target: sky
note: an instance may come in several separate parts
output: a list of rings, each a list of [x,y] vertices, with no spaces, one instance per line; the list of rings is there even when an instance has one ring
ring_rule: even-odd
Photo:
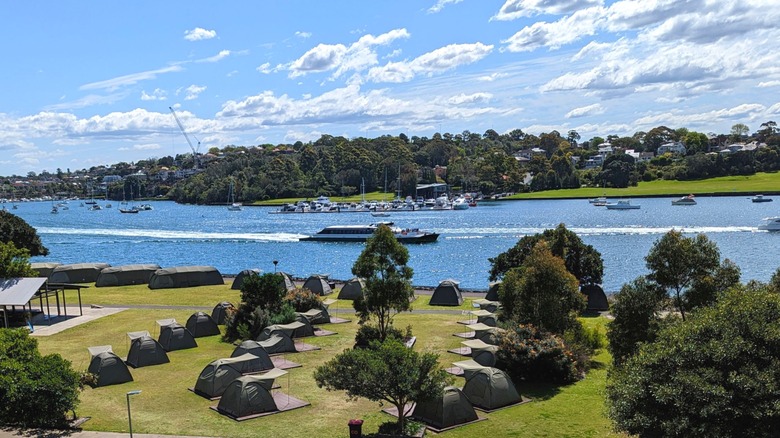
[[[247,146],[314,141],[325,134],[349,138],[404,134],[430,138],[436,133],[450,133],[522,130],[529,133],[576,130],[584,141],[595,136],[628,135],[660,126],[726,134],[735,123],[744,123],[754,133],[763,122],[780,119],[780,10],[774,0],[399,0],[134,1],[119,2],[62,0],[31,2],[0,2],[2,62],[0,69],[0,175],[11,176],[129,162],[230,145]],[[191,138],[192,149],[175,122],[171,106]]]

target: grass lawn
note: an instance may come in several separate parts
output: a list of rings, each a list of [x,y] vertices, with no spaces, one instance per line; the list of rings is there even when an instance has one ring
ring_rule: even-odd
[[[313,370],[342,350],[351,347],[357,327],[354,316],[351,323],[322,326],[339,334],[333,336],[306,338],[305,342],[322,347],[319,351],[285,355],[286,359],[301,363],[303,367],[290,370],[288,375],[278,380],[284,392],[311,403],[310,407],[238,423],[207,408],[218,403],[207,400],[189,391],[204,366],[215,359],[229,356],[234,347],[219,341],[219,337],[197,338],[199,348],[169,352],[171,363],[131,370],[135,382],[93,389],[88,387],[81,395],[77,415],[92,417],[83,426],[86,430],[127,432],[126,392],[132,390],[143,391],[131,399],[134,432],[143,433],[239,437],[257,436],[260,431],[268,437],[342,437],[347,435],[347,421],[352,418],[363,418],[365,432],[374,432],[382,422],[390,420],[377,403],[365,400],[347,401],[343,392],[329,392],[317,387],[312,377]],[[611,436],[610,422],[604,417],[603,395],[609,354],[602,352],[595,357],[594,367],[583,381],[564,387],[555,387],[548,385],[518,386],[522,394],[533,398],[534,402],[488,414],[489,420],[441,434],[448,437],[473,436]],[[173,317],[183,322],[192,314],[193,308],[171,309],[132,309],[79,326],[53,336],[37,338],[42,354],[58,353],[72,362],[75,370],[86,370],[89,361],[88,346],[110,344],[120,357],[126,356],[129,345],[126,332],[145,330],[157,336],[156,320]],[[99,301],[105,304],[152,304],[201,307],[211,307],[222,299],[237,300],[239,292],[229,290],[229,286],[150,291],[144,286],[90,289],[83,292],[85,302]],[[438,352],[443,367],[463,358],[445,351],[460,346],[460,339],[451,334],[468,330],[456,321],[468,318],[459,314],[404,313],[397,316],[395,325],[402,329],[411,324],[417,342],[414,349]],[[606,320],[602,318],[584,318],[585,325],[605,327]],[[416,309],[430,309],[427,296],[423,296],[412,305]],[[350,301],[339,301],[334,308],[351,309]],[[469,301],[459,308],[436,308],[455,310],[471,309]],[[462,377],[452,381],[462,387]]]

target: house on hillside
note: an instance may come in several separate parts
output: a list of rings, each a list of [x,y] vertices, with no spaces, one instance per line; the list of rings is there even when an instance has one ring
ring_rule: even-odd
[[[684,145],[680,142],[669,142],[662,145],[658,147],[657,154],[662,155],[666,153],[670,153],[674,154],[685,155],[687,151]]]

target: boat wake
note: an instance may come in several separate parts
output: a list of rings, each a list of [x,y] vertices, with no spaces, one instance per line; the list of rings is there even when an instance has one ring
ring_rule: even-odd
[[[581,235],[643,235],[664,234],[673,229],[680,231],[686,234],[699,234],[743,232],[754,232],[758,229],[754,227],[728,226],[724,227],[703,227],[699,226],[689,227],[678,226],[660,227],[625,226],[623,227],[590,227],[586,228],[572,227],[567,229]],[[444,235],[445,239],[467,239],[488,237],[492,235],[530,235],[541,233],[547,229],[556,228],[551,226],[546,228],[528,227],[505,227],[470,229],[437,229],[436,231]]]
[[[115,237],[157,239],[162,240],[187,240],[208,241],[246,241],[269,242],[296,242],[305,235],[286,233],[225,233],[190,231],[156,230],[110,229],[80,229],[58,228],[38,228],[39,234],[64,235],[99,236]]]

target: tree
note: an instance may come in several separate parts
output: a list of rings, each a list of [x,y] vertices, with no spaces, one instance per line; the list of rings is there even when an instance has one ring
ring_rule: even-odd
[[[644,277],[639,277],[632,282],[624,284],[620,291],[614,297],[615,301],[610,310],[614,319],[609,323],[607,328],[608,348],[615,364],[620,365],[628,358],[635,354],[642,343],[654,341],[661,327],[662,319],[660,313],[666,292],[656,284],[649,281]]]
[[[496,280],[504,276],[510,269],[521,266],[524,260],[539,241],[544,240],[549,243],[552,254],[563,259],[567,270],[575,276],[581,284],[596,284],[601,283],[603,275],[603,261],[600,253],[590,245],[585,245],[576,233],[568,230],[565,225],[561,223],[554,229],[547,229],[543,233],[530,236],[525,236],[519,240],[515,246],[493,258],[489,259],[491,265],[490,280]]]
[[[438,364],[438,355],[431,353],[418,353],[394,339],[389,339],[384,342],[374,341],[369,349],[347,349],[315,370],[314,377],[318,387],[330,390],[345,390],[349,399],[361,397],[380,402],[385,401],[395,406],[398,410],[398,430],[403,432],[405,425],[405,417],[408,412],[406,407],[408,403],[429,400],[440,395],[448,380],[447,374]]]
[[[373,237],[369,238],[364,249],[353,266],[352,273],[356,276],[364,279],[363,296],[353,301],[353,306],[357,312],[361,325],[374,316],[378,325],[381,341],[385,340],[395,314],[412,309],[410,302],[414,295],[414,290],[411,283],[413,272],[412,268],[406,265],[409,259],[408,250],[396,239],[391,229],[385,225],[381,225],[376,230]]]
[[[12,242],[16,248],[20,248],[27,249],[31,256],[45,256],[49,253],[48,249],[44,247],[35,229],[29,225],[26,221],[11,213],[4,210],[0,210],[0,241],[5,243]]]
[[[252,273],[245,277],[241,286],[241,302],[236,311],[229,316],[223,338],[227,342],[232,342],[238,339],[255,339],[261,333],[264,328],[273,323],[280,323],[291,322],[289,315],[294,312],[288,303],[285,307],[284,300],[286,293],[283,276],[271,272],[261,275]]]
[[[29,277],[33,277],[37,276],[37,272],[32,269],[29,263],[29,252],[25,249],[17,249],[12,242],[4,243],[0,241],[0,278]]]
[[[579,379],[580,373],[577,367],[578,363],[575,357],[568,349],[561,337],[539,329],[531,325],[524,325],[520,324],[511,328],[501,335],[501,339],[497,355],[497,366],[507,372],[515,382],[535,382],[570,383]]]
[[[764,290],[749,292],[735,290],[727,293],[712,307],[696,312],[688,321],[672,325],[660,331],[657,341],[645,345],[621,367],[613,369],[607,387],[608,414],[618,429],[640,437],[681,436],[702,437],[727,436],[774,437],[780,428],[780,406],[777,402],[780,380],[780,295]]]
[[[561,334],[567,329],[573,326],[579,313],[585,309],[585,297],[579,292],[577,280],[566,268],[562,259],[553,255],[547,243],[543,241],[536,244],[519,268],[511,269],[504,278],[499,290],[499,294],[503,309],[504,317],[522,324],[531,324],[540,329],[554,333]]]
[[[730,131],[732,140],[737,141],[741,140],[745,136],[751,131],[748,126],[742,123],[737,123],[732,126]]]

